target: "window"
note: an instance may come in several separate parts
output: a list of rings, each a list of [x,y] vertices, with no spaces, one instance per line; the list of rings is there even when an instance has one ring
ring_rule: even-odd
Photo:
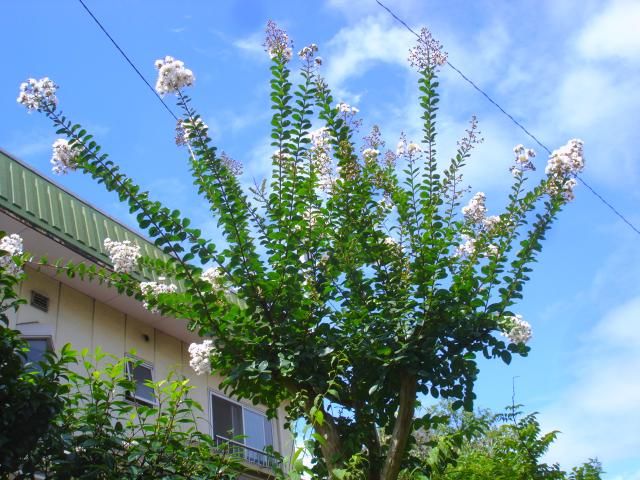
[[[32,363],[37,370],[41,370],[38,364],[43,359],[46,352],[50,351],[54,351],[53,336],[53,326],[36,323],[18,324],[16,328],[21,332],[21,338],[28,343],[29,349],[26,353],[26,362]]]
[[[135,391],[126,393],[128,397],[140,403],[151,405],[155,405],[156,402],[154,388],[147,384],[153,381],[153,366],[150,364],[134,358],[131,358],[127,363],[127,374],[131,380],[135,381]]]
[[[53,350],[52,342],[50,337],[46,337],[38,338],[29,337],[24,339],[29,345],[29,350],[26,354],[26,361],[30,363],[36,364],[43,359],[46,352]]]
[[[267,448],[273,446],[273,435],[271,422],[266,416],[212,393],[211,398],[212,423],[214,440],[219,444],[227,444],[232,452],[240,454],[249,462],[263,466],[273,466],[276,458],[264,452]]]

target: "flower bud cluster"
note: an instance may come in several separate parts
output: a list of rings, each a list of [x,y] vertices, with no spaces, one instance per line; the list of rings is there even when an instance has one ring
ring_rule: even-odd
[[[513,344],[526,344],[532,337],[532,330],[531,326],[528,322],[524,321],[522,315],[516,314],[516,315],[507,317],[502,324],[503,331],[503,335],[509,339]]]
[[[19,96],[17,98],[17,102],[25,106],[28,111],[47,109],[52,109],[56,107],[57,103],[56,91],[58,87],[51,79],[45,77],[38,80],[30,78],[25,82],[21,83]]]
[[[150,281],[152,282],[140,282],[140,290],[143,295],[149,297],[156,297],[161,294],[171,293],[175,293],[177,289],[176,285],[172,284],[168,284],[156,282]],[[143,301],[143,306],[148,310],[153,313],[158,313],[159,309],[156,307],[152,307],[147,300]],[[163,277],[159,277],[160,282],[166,279]]]
[[[22,270],[15,262],[12,257],[23,253],[23,239],[17,234],[13,234],[2,237],[0,240],[0,250],[8,253],[0,257],[0,268],[4,269],[6,273],[13,276],[17,276],[21,274]]]
[[[201,343],[191,343],[188,349],[190,356],[190,365],[197,375],[207,374],[211,374],[211,368],[210,357],[215,348],[212,340],[205,340]]]
[[[291,60],[292,54],[292,44],[286,32],[278,27],[276,23],[271,20],[267,22],[265,43],[263,45],[266,51],[273,60],[275,58],[283,61],[285,63]]]
[[[76,158],[80,152],[80,148],[76,145],[72,145],[65,139],[57,139],[52,145],[52,156],[50,162],[52,165],[52,171],[56,174],[65,174],[70,170],[75,170],[77,167]]]
[[[193,72],[185,67],[183,62],[167,55],[165,58],[156,60],[155,65],[158,70],[158,77],[155,88],[158,94],[162,95],[170,93],[175,93],[179,90],[194,83],[195,79]]]
[[[442,45],[434,38],[428,29],[422,27],[418,40],[417,45],[409,51],[409,55],[408,59],[412,67],[417,67],[420,72],[428,69],[433,69],[446,63],[447,61],[447,53],[443,51]]]
[[[109,238],[106,238],[103,244],[105,249],[111,260],[115,272],[122,273],[129,273],[133,271],[136,266],[137,262],[141,255],[140,251],[140,247],[127,240],[121,242],[113,241]]]
[[[578,139],[572,139],[565,145],[554,151],[549,158],[545,172],[549,177],[549,181],[548,193],[553,196],[561,194],[566,201],[572,201],[575,197],[573,191],[577,183],[574,177],[584,170],[583,141]]]

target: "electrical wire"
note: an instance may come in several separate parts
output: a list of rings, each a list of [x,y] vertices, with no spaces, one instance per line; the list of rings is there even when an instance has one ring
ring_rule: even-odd
[[[510,114],[489,95],[474,82],[458,68],[453,65],[450,61],[447,61],[447,65],[499,110],[503,114],[537,144],[549,154],[553,152],[533,134],[521,123]],[[580,176],[576,175],[578,179],[588,190],[634,231],[640,235],[640,230],[618,210]],[[375,0],[377,4],[389,13],[392,17],[406,28],[410,32],[419,38],[421,36],[390,9],[379,0]]]
[[[154,95],[158,99],[169,114],[178,122],[178,117],[155,90],[129,57],[88,7],[83,0],[78,0],[82,6],[126,61]],[[544,144],[521,123],[518,121],[493,99],[482,89],[459,69],[453,65],[450,61],[447,61],[447,65],[484,97],[537,144],[549,154],[553,152]],[[606,206],[617,216],[633,230],[640,235],[640,230],[618,210],[591,186],[581,177],[577,176],[581,183]],[[384,9],[397,21],[401,24],[409,31],[419,38],[419,34],[414,30],[403,20],[379,0],[375,0],[378,5]]]

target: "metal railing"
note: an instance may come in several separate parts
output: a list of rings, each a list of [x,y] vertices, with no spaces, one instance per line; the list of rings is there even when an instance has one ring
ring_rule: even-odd
[[[229,454],[238,458],[245,460],[246,462],[266,468],[273,468],[281,466],[281,460],[274,455],[252,447],[220,435],[215,435],[214,440],[217,447],[225,453]]]

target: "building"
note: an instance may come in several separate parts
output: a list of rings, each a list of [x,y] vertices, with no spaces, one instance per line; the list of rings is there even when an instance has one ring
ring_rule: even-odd
[[[162,317],[147,310],[135,299],[118,293],[107,285],[59,276],[45,268],[40,271],[26,267],[27,278],[21,285],[21,296],[28,301],[11,319],[10,327],[18,329],[31,345],[31,355],[36,356],[47,348],[56,349],[69,342],[77,350],[84,348],[92,350],[99,346],[105,351],[120,357],[132,351],[144,363],[130,372],[139,384],[134,396],[141,401],[153,401],[149,388],[143,385],[144,379],[156,381],[166,377],[170,371],[176,371],[191,379],[193,386],[192,397],[202,405],[207,417],[200,420],[197,427],[222,441],[229,431],[246,437],[237,447],[242,451],[247,464],[259,479],[268,476],[268,466],[274,459],[263,450],[269,445],[286,457],[292,455],[292,436],[284,427],[284,409],[280,410],[278,418],[269,420],[264,413],[266,409],[226,397],[219,389],[220,379],[213,376],[197,376],[189,366],[188,345],[202,340],[187,329],[185,320]],[[24,249],[37,257],[45,255],[52,261],[56,259],[91,262],[99,266],[110,266],[110,260],[103,248],[103,240],[108,237],[117,241],[130,240],[140,246],[142,254],[156,258],[165,255],[145,238],[66,190],[0,149],[0,229],[8,234],[17,233],[24,239]],[[145,277],[156,280],[151,272],[142,272]]]

